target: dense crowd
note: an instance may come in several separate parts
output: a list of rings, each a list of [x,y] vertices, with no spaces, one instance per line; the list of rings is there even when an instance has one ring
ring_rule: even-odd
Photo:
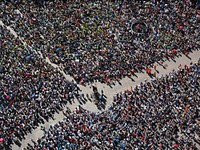
[[[0,135],[0,149],[9,149],[13,143],[20,145],[20,141],[26,134],[49,118],[53,118],[53,114],[59,110],[76,96],[80,96],[78,86],[66,80],[58,70],[52,67],[36,53],[41,52],[44,57],[48,57],[50,61],[56,64],[79,83],[83,84],[93,82],[97,80],[103,83],[110,84],[115,81],[145,69],[149,72],[149,66],[156,62],[161,62],[165,59],[172,59],[182,54],[187,55],[194,50],[199,50],[200,33],[199,20],[200,13],[196,10],[191,8],[183,1],[170,0],[167,4],[161,0],[156,3],[131,3],[131,1],[110,1],[104,0],[90,1],[86,0],[76,1],[69,0],[64,2],[60,0],[46,1],[41,8],[31,0],[11,0],[12,4],[5,0],[0,2],[0,21],[14,29],[21,38],[14,37],[4,26],[0,26]],[[155,79],[149,82],[142,83],[134,89],[128,90],[114,96],[114,102],[109,110],[99,113],[93,113],[78,107],[75,112],[65,113],[66,118],[48,130],[44,129],[44,136],[27,149],[93,149],[157,149],[188,148],[196,149],[195,143],[199,143],[196,136],[200,137],[199,116],[199,99],[200,87],[199,83],[200,63],[189,66],[184,66],[164,77]]]
[[[26,133],[31,131],[31,129],[37,127],[38,123],[42,123],[50,117],[52,117],[55,112],[62,109],[62,106],[71,101],[75,94],[77,94],[79,89],[76,84],[72,83],[68,81],[55,69],[50,66],[44,61],[37,56],[36,54],[23,44],[19,38],[15,38],[5,27],[0,26],[0,115],[0,139],[1,137],[0,146],[1,150],[3,145],[7,150],[13,143],[19,144],[19,140],[21,140],[26,134]]]
[[[21,0],[20,3],[12,4],[1,3],[0,7],[2,20],[5,24],[13,27],[21,37],[25,40],[27,44],[31,46],[35,49],[42,52],[44,56],[49,58],[53,62],[59,65],[67,73],[74,77],[75,80],[83,84],[97,80],[101,82],[109,84],[114,81],[136,72],[139,72],[155,62],[173,58],[182,54],[186,55],[190,52],[198,49],[199,34],[200,30],[198,24],[199,15],[197,10],[191,8],[183,1],[170,0],[168,3],[164,3],[162,0],[156,4],[153,1],[149,3],[132,3],[129,1],[117,1],[113,2],[105,0],[89,1],[67,1],[65,2],[57,0],[51,1],[46,1],[43,8],[39,7],[31,0]],[[139,34],[134,31],[134,23],[141,23],[146,26],[145,32]],[[137,26],[139,31],[142,26]]]
[[[37,150],[42,149],[62,150],[67,149],[76,150],[95,149],[106,150],[115,149],[132,150],[147,149],[151,150],[158,149],[188,149],[197,150],[197,142],[199,145],[200,131],[200,68],[200,62],[196,64],[188,66],[179,66],[178,70],[172,72],[165,76],[141,83],[133,89],[119,93],[114,96],[114,102],[108,110],[98,113],[93,113],[78,107],[74,112],[64,113],[66,116],[63,121],[56,124],[48,129],[43,129],[44,135],[35,142],[33,142],[33,146],[29,145],[28,149],[33,149]]]

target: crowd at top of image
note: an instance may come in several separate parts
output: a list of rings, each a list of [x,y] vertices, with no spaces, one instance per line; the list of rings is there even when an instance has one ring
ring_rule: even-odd
[[[75,97],[78,93],[79,89],[76,84],[70,82],[66,80],[63,76],[58,70],[53,68],[40,58],[29,48],[25,46],[19,38],[15,38],[5,27],[0,26],[0,115],[0,149],[6,148],[6,150],[14,143],[19,145],[19,140],[23,139],[26,134],[28,133],[40,123],[41,123],[53,116],[54,113],[62,109],[62,106],[72,101],[73,97]]]
[[[119,1],[112,2],[108,1],[67,1],[65,2],[57,0],[51,1],[46,1],[43,7],[39,7],[31,0],[22,0],[17,4],[7,3],[1,3],[1,17],[3,22],[7,25],[11,26],[32,48],[42,52],[44,56],[49,58],[52,62],[58,64],[65,72],[73,77],[79,83],[83,84],[90,83],[97,80],[103,83],[111,84],[114,81],[119,80],[124,77],[145,69],[155,62],[165,59],[172,59],[177,56],[184,54],[186,55],[193,50],[197,50],[199,46],[198,42],[199,38],[200,29],[198,25],[199,15],[198,11],[186,5],[186,1],[178,1],[172,0],[166,4],[162,1],[156,3],[150,2],[141,4],[128,1],[123,2]],[[140,24],[135,28],[134,23],[140,23],[145,24],[145,32],[138,33],[142,27]]]
[[[67,149],[74,150],[84,150],[89,149],[98,150],[109,150],[113,149],[130,150],[137,150],[144,149],[153,150],[158,149],[165,150],[169,149],[190,150],[197,150],[199,147],[200,129],[200,60],[198,64],[192,64],[179,67],[177,71],[173,71],[165,76],[141,83],[133,89],[129,89],[123,92],[117,94],[113,97],[114,101],[108,110],[97,113],[93,113],[83,109],[82,107],[77,107],[76,111],[64,113],[65,117],[64,120],[49,128],[50,129],[43,129],[43,137],[40,138],[27,147],[26,150],[34,149],[35,150],[63,150]]]

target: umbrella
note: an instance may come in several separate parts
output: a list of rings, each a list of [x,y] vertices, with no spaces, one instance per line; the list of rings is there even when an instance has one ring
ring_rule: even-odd
[[[175,144],[171,147],[176,148],[180,147],[179,146],[179,144]]]
[[[3,143],[4,141],[4,139],[2,138],[0,138],[0,143]]]

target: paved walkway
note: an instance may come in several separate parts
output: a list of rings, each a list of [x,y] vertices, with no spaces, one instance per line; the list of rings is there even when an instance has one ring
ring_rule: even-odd
[[[98,83],[96,83],[96,87],[97,86],[99,91],[103,90],[105,95],[107,96],[107,99],[106,110],[109,106],[113,101],[112,102],[114,93],[115,94],[131,88],[131,85],[133,88],[137,85],[145,80],[151,80],[151,79],[147,74],[143,73],[138,73],[137,76],[139,77],[133,77],[134,81],[128,78],[125,78],[121,80],[121,85],[119,84],[117,84],[112,88],[104,84]],[[181,57],[176,59],[176,62],[172,61],[168,61],[164,62],[164,66],[166,66],[166,69],[164,69],[161,65],[160,67],[158,64],[157,69],[160,73],[159,72],[158,77],[167,74],[173,70],[173,69],[177,69],[177,68],[181,63],[183,65],[188,64],[191,62],[197,62],[200,56],[200,51],[195,51],[188,56],[192,59],[187,58],[189,57],[183,56]],[[26,147],[27,143],[31,143],[31,139],[37,139],[42,136],[43,133],[42,132],[40,129],[40,127],[36,128],[38,129],[33,130],[33,132],[32,133],[27,135],[25,140],[22,141],[22,145],[20,148],[14,144],[13,149],[18,150],[22,150],[23,147]],[[54,115],[55,120],[51,120],[42,125],[43,126],[47,128],[49,128],[50,125],[53,125],[59,121],[61,121],[62,120],[64,116],[63,113],[59,113]],[[94,103],[87,101],[86,104],[82,105],[82,107],[88,110],[92,111],[97,112],[98,110]],[[85,86],[87,87],[80,86],[82,93],[87,94],[85,93],[91,94],[92,92],[90,86]],[[73,110],[79,105],[78,101],[74,101],[76,102],[72,105],[68,105],[68,107],[72,110]]]
[[[111,87],[104,84],[102,84],[98,82],[94,84],[94,85],[98,87],[98,91],[104,90],[103,91],[107,98],[106,101],[106,109],[110,106],[113,101],[113,96],[117,93],[121,92],[127,89],[133,88],[140,83],[146,80],[151,80],[151,78],[145,73],[138,73],[136,78],[135,76],[131,79],[127,77],[121,80],[121,81],[111,88]],[[187,64],[187,65],[192,62],[197,62],[200,57],[200,51],[195,51],[188,56],[187,58],[184,54],[180,57],[175,59],[177,61],[166,61],[162,64],[167,68],[164,68],[160,65],[156,64],[154,65],[157,65],[157,70],[160,72],[156,75],[159,77],[163,75],[167,74],[178,67],[180,63],[181,64],[183,65]],[[38,127],[29,134],[26,136],[25,140],[22,140],[22,144],[20,148],[19,146],[13,145],[12,149],[15,150],[21,150],[28,145],[27,144],[27,143],[31,143],[31,139],[37,140],[39,138],[43,135],[43,133],[40,129],[40,127]],[[47,122],[44,123],[40,125],[43,126],[48,129],[50,125],[53,125],[60,121],[65,117],[61,111],[59,114],[55,114],[54,116],[54,120],[52,119]],[[90,102],[89,99],[84,105],[83,103],[82,107],[88,110],[95,112],[99,111],[94,102]],[[72,82],[73,78],[66,74],[55,64],[51,63],[48,59],[49,58],[43,58],[42,54],[37,52],[40,56],[42,58],[46,60],[52,67],[57,68],[58,68],[61,73],[65,76],[65,78]],[[83,86],[79,85],[80,89],[82,94],[83,92],[86,96],[86,93],[90,95],[92,92],[91,85]],[[80,104],[77,99],[76,101],[75,99],[75,103],[67,105],[72,111]],[[18,37],[16,33],[12,28],[8,27],[7,28],[16,37]],[[0,20],[0,25],[4,25],[3,24]],[[64,108],[65,112],[66,108]],[[31,50],[35,51],[34,49]]]

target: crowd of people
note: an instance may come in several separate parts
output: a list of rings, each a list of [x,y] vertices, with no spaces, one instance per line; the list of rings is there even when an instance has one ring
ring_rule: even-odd
[[[37,6],[33,0],[5,0],[0,2],[0,19],[5,25],[14,29],[20,38],[16,37],[5,27],[0,25],[0,134],[0,149],[9,149],[12,144],[20,145],[20,142],[28,132],[50,118],[65,105],[76,97],[80,97],[78,86],[73,82],[67,81],[61,73],[50,65],[35,52],[40,52],[44,58],[48,57],[50,61],[56,64],[79,83],[84,84],[96,81],[108,84],[144,70],[151,75],[149,67],[155,62],[161,62],[166,59],[173,59],[183,54],[185,55],[199,48],[200,30],[198,23],[200,16],[199,11],[191,8],[183,1],[170,0],[166,4],[163,0],[144,3],[134,3],[130,1],[115,1],[99,0],[95,1],[81,0],[75,1],[71,0],[63,1],[59,0],[45,1],[42,8]],[[200,136],[199,117],[199,99],[200,88],[199,81],[200,64],[184,66],[164,77],[155,79],[150,82],[142,83],[134,89],[128,90],[114,96],[114,102],[108,111],[93,113],[78,107],[75,112],[64,112],[66,118],[48,130],[44,129],[44,136],[25,149],[28,149],[95,149],[155,149],[176,148],[195,149],[198,142],[195,136]],[[103,99],[102,95],[98,93],[96,97]]]
[[[97,113],[93,113],[79,107],[74,111],[65,113],[65,119],[48,129],[43,129],[44,135],[36,141],[34,141],[32,146],[30,145],[25,149],[33,149],[37,150],[42,149],[53,149],[60,150],[69,149],[73,150],[98,149],[103,149],[108,150],[113,149],[132,150],[147,149],[151,150],[158,149],[170,149],[193,150],[198,149],[197,144],[200,144],[199,140],[200,136],[200,88],[200,62],[197,64],[192,64],[189,66],[179,66],[178,70],[172,72],[165,76],[141,83],[133,89],[127,90],[114,96],[114,101],[108,110]]]
[[[78,94],[79,89],[77,85],[73,83],[66,80],[61,73],[52,67],[48,65],[45,61],[41,59],[32,51],[27,47],[26,48],[19,38],[15,38],[5,27],[0,26],[0,115],[0,139],[1,137],[0,145],[0,149],[6,148],[6,150],[14,143],[19,144],[21,139],[29,132],[34,128],[38,126],[38,124],[43,122],[53,116],[54,113],[62,110],[62,106],[63,106],[72,101],[76,94]]]
[[[10,26],[25,40],[27,44],[31,46],[35,49],[42,52],[44,56],[49,58],[52,62],[58,64],[66,73],[71,75],[80,84],[90,83],[97,80],[103,83],[109,84],[124,77],[134,73],[139,72],[155,62],[173,58],[182,54],[186,55],[190,52],[198,49],[199,34],[200,30],[198,24],[199,15],[197,10],[191,8],[183,1],[170,0],[168,3],[160,2],[154,3],[154,1],[142,4],[129,1],[115,1],[115,2],[104,0],[90,1],[86,0],[82,1],[65,1],[57,0],[45,2],[43,8],[39,7],[31,0],[20,0],[20,3],[1,3],[1,14],[2,20],[5,24]],[[133,29],[133,23],[140,23],[146,26],[145,32],[141,34],[136,33]],[[145,26],[137,26],[138,30]]]

